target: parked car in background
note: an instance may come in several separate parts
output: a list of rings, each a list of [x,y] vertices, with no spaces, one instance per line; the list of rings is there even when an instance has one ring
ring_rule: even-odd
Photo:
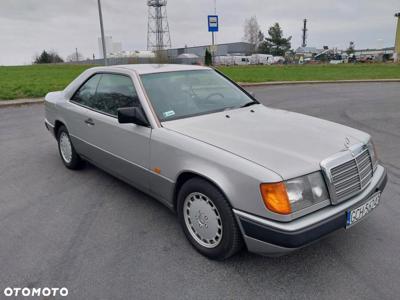
[[[329,63],[332,64],[336,64],[334,65],[339,64],[343,64],[344,62],[344,60],[330,60]]]
[[[235,64],[234,58],[233,56],[225,55],[223,56],[216,56],[214,59],[215,66],[216,65],[218,65],[231,66]]]
[[[232,56],[234,63],[234,65],[249,65],[250,63],[249,57],[247,56]]]
[[[243,89],[217,71],[206,67],[178,65],[123,65],[119,66],[92,68],[84,72],[62,91],[48,93],[45,99],[45,126],[56,138],[62,163],[69,169],[80,169],[84,161],[88,161],[159,200],[176,213],[187,238],[196,250],[211,259],[225,259],[235,254],[245,245],[249,251],[266,255],[281,255],[302,247],[338,229],[349,228],[361,221],[377,207],[386,182],[386,170],[379,162],[370,135],[359,130],[301,114],[269,108],[261,104]]]
[[[273,63],[273,56],[268,54],[252,54],[249,59],[249,63],[253,65],[269,65]]]
[[[281,64],[285,63],[285,58],[281,56],[274,56],[273,59],[273,64]]]

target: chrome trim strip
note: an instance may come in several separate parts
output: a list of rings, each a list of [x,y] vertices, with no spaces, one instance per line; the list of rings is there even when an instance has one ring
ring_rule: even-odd
[[[332,175],[332,178],[339,177],[345,173],[350,171],[355,168],[356,168],[356,167],[355,163],[354,165],[351,165],[351,167],[343,170],[344,171],[342,171],[338,173],[334,173],[336,174]]]
[[[357,159],[357,155],[355,158],[354,156],[354,160],[356,164],[357,168],[357,174],[359,178],[359,180],[361,191],[363,187],[361,180],[361,177],[359,163]],[[358,155],[359,156],[361,156],[366,150],[367,152],[367,149],[365,150]]]
[[[351,179],[357,177],[359,177],[358,174],[356,174],[352,175],[352,176],[341,180],[337,182],[335,182],[335,185],[339,185],[350,180]]]
[[[55,126],[52,124],[46,119],[45,118],[45,122],[46,124],[54,129]]]
[[[337,190],[336,189],[336,194],[338,194],[348,190],[354,187],[355,186],[360,185],[360,183],[358,180],[357,182],[343,189]]]

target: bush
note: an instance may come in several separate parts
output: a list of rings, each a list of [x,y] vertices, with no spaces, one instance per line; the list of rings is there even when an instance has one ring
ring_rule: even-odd
[[[205,65],[207,66],[211,66],[212,64],[212,57],[211,52],[207,49],[206,48],[205,57]]]
[[[43,50],[43,51],[40,55],[35,57],[34,63],[37,64],[56,63],[61,63],[65,61],[55,52],[54,51],[48,52],[45,50]]]

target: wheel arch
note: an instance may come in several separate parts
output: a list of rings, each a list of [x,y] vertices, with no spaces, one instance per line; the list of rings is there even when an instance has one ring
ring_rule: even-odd
[[[202,179],[206,181],[217,188],[224,196],[225,198],[228,202],[231,207],[232,207],[232,205],[227,195],[221,186],[221,185],[216,182],[216,181],[205,175],[194,171],[192,170],[185,170],[180,173],[177,178],[174,186],[173,195],[173,209],[176,213],[178,196],[180,190],[185,183],[191,179],[196,178]]]
[[[65,126],[66,127],[65,123],[64,122],[57,119],[56,121],[55,119],[54,128],[54,136],[57,138],[58,131],[61,126]]]

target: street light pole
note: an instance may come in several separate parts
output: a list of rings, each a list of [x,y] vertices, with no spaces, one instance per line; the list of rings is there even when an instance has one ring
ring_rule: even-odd
[[[396,35],[395,42],[394,57],[394,61],[396,62],[400,62],[400,12],[398,13],[396,13],[395,16],[397,19],[397,24]]]
[[[104,30],[103,26],[103,22],[101,6],[100,0],[98,0],[98,7],[99,13],[100,27],[101,31],[102,47],[103,51],[104,65],[106,66],[108,65],[107,58],[106,48],[105,41]]]

